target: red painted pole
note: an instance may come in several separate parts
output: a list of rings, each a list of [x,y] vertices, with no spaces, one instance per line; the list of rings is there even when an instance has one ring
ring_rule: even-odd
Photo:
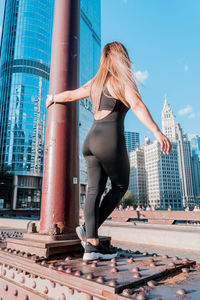
[[[78,101],[62,104],[55,103],[48,108],[44,163],[41,210],[40,223],[40,233],[45,234],[49,234],[50,227],[54,224],[60,224],[64,229],[65,233],[74,231],[79,222],[79,160],[78,127]],[[70,89],[74,89],[78,87],[78,52],[79,30],[79,0],[55,0],[54,21],[53,28],[51,60],[50,75],[49,94],[55,94]]]

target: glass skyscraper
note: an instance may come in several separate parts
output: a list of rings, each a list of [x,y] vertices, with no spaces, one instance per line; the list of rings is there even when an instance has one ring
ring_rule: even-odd
[[[13,208],[39,208],[41,195],[41,180],[43,165],[43,155],[45,134],[46,112],[45,100],[48,93],[51,42],[54,6],[54,0],[6,0],[5,6],[1,45],[0,70],[0,165],[1,169],[8,171],[14,175],[14,180],[13,199],[12,204]],[[4,208],[9,208],[9,203],[4,203]]]
[[[21,209],[25,208],[36,209],[40,208],[44,150],[46,117],[46,108],[45,103],[48,92],[51,51],[51,46],[54,6],[54,0],[6,0],[5,6],[1,44],[0,49],[0,169],[13,174],[13,194],[12,199],[4,199],[2,206],[6,208]],[[80,35],[79,84],[82,85],[93,77],[97,71],[100,55],[101,48],[100,35],[100,0],[80,0]],[[79,101],[80,173],[80,179],[81,183],[80,187],[81,199],[84,198],[85,190],[85,186],[87,181],[86,166],[81,150],[82,144],[87,133],[93,121],[92,104],[90,99],[84,99]]]
[[[128,153],[129,153],[133,150],[134,150],[138,147],[140,146],[140,142],[139,133],[135,132],[126,131],[124,132],[126,145]]]
[[[101,50],[101,22],[100,24],[101,16],[101,0],[80,0],[80,48],[79,52],[80,56],[79,65],[79,84],[82,85],[94,77],[98,69],[99,62]],[[79,141],[80,175],[80,204],[84,203],[86,191],[87,179],[86,167],[86,163],[81,150],[84,140],[93,122],[92,104],[90,99],[86,98],[79,101]]]

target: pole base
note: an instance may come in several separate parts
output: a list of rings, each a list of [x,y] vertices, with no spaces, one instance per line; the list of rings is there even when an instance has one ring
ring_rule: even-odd
[[[54,255],[57,255],[65,253],[74,252],[78,252],[83,251],[80,241],[77,237],[76,234],[62,235],[63,239],[65,235],[65,239],[57,240],[54,239],[55,237],[50,236],[37,233],[25,233],[23,238],[19,239],[15,238],[7,238],[6,241],[7,245],[6,248],[11,252],[15,251],[19,251],[25,256],[30,255],[34,255],[36,260],[40,259],[41,257],[48,258]],[[105,246],[110,246],[111,237],[107,236],[100,236],[100,239]]]

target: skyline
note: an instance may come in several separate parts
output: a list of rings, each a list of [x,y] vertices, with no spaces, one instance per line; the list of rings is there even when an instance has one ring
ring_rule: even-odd
[[[200,120],[200,92],[198,86],[200,79],[200,75],[198,71],[199,64],[200,42],[197,38],[200,27],[200,3],[196,0],[191,1],[185,0],[179,0],[167,3],[156,1],[150,3],[146,0],[141,1],[137,0],[101,0],[102,28],[102,49],[105,44],[110,41],[117,40],[121,42],[127,47],[130,57],[134,64],[137,76],[144,85],[138,84],[138,87],[144,102],[161,130],[161,113],[164,103],[165,93],[169,104],[174,113],[176,122],[180,123],[184,131],[190,134],[200,134],[199,124]],[[142,145],[145,136],[155,139],[152,133],[141,123],[130,109],[125,120],[125,130],[139,132]],[[4,0],[0,1],[0,28],[2,25]],[[112,13],[114,7],[115,14]]]
[[[199,123],[200,125],[200,93],[199,84],[200,80],[199,67],[200,40],[197,38],[200,30],[200,2],[196,0],[191,1],[185,0],[170,1],[126,0],[102,0],[102,48],[106,43],[116,40],[121,41],[126,46],[132,61],[144,86],[138,85],[143,101],[148,108],[153,118],[161,129],[161,112],[164,104],[165,94],[167,94],[167,99],[173,112],[176,117],[176,122],[180,123],[184,131],[190,134],[200,134]],[[141,143],[145,135],[149,136],[151,139],[155,139],[153,135],[137,118],[130,109],[125,120],[125,130],[140,132]]]

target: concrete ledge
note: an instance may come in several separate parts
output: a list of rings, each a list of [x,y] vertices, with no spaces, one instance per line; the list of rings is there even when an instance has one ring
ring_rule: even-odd
[[[200,251],[200,226],[190,225],[170,225],[156,224],[134,223],[135,222],[126,223],[122,222],[106,221],[99,229],[99,234],[105,236],[110,236],[114,242],[121,242],[129,244],[136,244],[147,245],[177,249],[187,250]],[[35,222],[37,227],[39,228],[40,221],[38,220],[0,218],[0,230],[7,229],[16,231],[19,230],[27,231],[28,226],[31,222]]]
[[[99,234],[102,235],[111,236],[112,240],[116,242],[124,242],[129,244],[132,243],[137,244],[158,246],[162,247],[187,250],[200,251],[200,228],[194,226],[176,225],[166,225],[156,224],[156,225],[132,223],[127,224],[123,222],[110,222],[106,221],[99,229]]]
[[[39,220],[27,219],[4,218],[0,218],[0,231],[2,228],[9,229],[17,230],[18,229],[23,230],[27,230],[29,224],[32,223],[36,223],[36,226],[39,228],[40,221]]]

